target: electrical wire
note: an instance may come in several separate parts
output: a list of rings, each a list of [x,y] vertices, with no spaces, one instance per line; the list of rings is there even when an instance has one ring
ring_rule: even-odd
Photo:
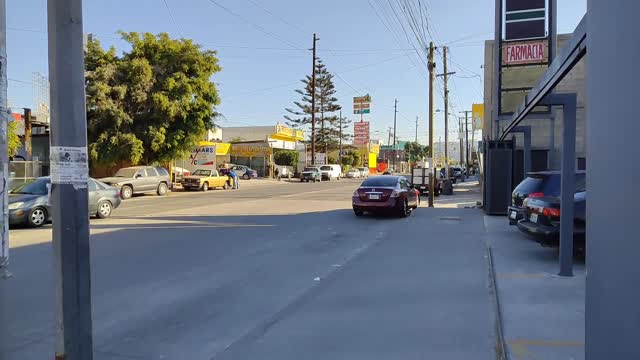
[[[184,38],[183,34],[180,27],[175,19],[171,9],[170,8],[167,2],[167,0],[162,0],[168,13],[171,20],[173,24],[176,28],[178,33],[181,38]]]

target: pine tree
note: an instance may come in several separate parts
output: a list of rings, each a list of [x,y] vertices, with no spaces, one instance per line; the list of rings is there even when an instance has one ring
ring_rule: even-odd
[[[316,82],[316,105],[315,109],[316,113],[316,143],[325,153],[332,149],[337,148],[339,135],[339,119],[334,113],[342,108],[337,102],[339,100],[334,96],[336,92],[332,74],[326,68],[325,64],[319,59],[315,67]],[[304,89],[294,90],[303,97],[300,101],[294,102],[296,108],[288,108],[284,109],[291,115],[285,115],[284,117],[288,126],[298,129],[309,130],[311,123],[311,96],[312,98],[311,76],[307,75],[301,82],[305,85]]]

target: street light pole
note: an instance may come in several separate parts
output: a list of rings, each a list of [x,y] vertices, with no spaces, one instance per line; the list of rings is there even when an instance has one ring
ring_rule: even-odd
[[[429,147],[431,154],[431,161],[432,173],[429,177],[429,196],[428,203],[429,207],[434,207],[435,175],[436,177],[435,164],[434,160],[435,156],[433,146],[434,120],[434,97],[433,93],[434,87],[434,73],[435,69],[434,54],[435,47],[432,41],[429,45],[428,59],[429,81],[429,98],[428,102],[429,106]]]
[[[316,33],[313,34],[312,65],[313,63],[312,69],[311,90],[312,88],[311,100],[312,104],[311,105],[311,160],[312,164],[315,164],[316,159],[315,158],[316,145],[315,116],[316,88],[315,90],[316,80],[316,55],[317,39]]]
[[[397,145],[396,130],[397,120],[397,103],[398,103],[397,99],[395,99],[394,104],[394,120],[393,141],[393,171],[397,171],[396,165],[397,151]]]
[[[50,136],[51,207],[53,222],[54,273],[56,294],[56,323],[55,360],[89,360],[93,358],[90,249],[89,239],[87,142],[82,7],[82,0],[48,0],[48,38],[51,111]]]

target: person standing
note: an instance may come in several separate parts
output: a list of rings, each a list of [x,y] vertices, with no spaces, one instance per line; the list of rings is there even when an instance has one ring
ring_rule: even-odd
[[[235,171],[232,168],[228,170],[228,176],[232,179],[233,183],[233,189],[239,189],[239,184],[238,177]]]

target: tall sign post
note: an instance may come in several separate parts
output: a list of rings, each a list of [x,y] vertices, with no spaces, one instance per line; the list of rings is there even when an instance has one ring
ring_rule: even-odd
[[[89,360],[93,359],[91,296],[91,278],[88,203],[88,171],[84,63],[82,7],[82,0],[48,0],[48,38],[51,113],[50,136],[51,207],[53,222],[54,273],[56,294],[55,319],[55,360]]]

